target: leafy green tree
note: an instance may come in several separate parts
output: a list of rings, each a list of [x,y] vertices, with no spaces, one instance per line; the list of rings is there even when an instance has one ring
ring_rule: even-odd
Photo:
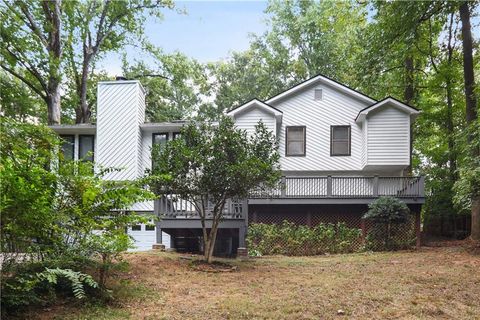
[[[140,79],[147,92],[146,101],[146,116],[148,121],[157,122],[190,119],[200,110],[207,108],[210,104],[208,100],[210,93],[210,85],[208,81],[208,76],[203,65],[179,52],[175,52],[171,54],[166,54],[153,46],[148,49],[154,58],[154,65],[150,66],[141,61],[135,61],[131,65],[127,60],[125,56],[123,60],[123,69],[124,75],[128,78]]]
[[[40,118],[42,122],[46,122],[46,114],[42,112],[44,107],[42,100],[34,93],[20,80],[12,76],[3,70],[0,70],[0,84],[1,88],[0,93],[0,106],[2,114],[7,117],[19,121],[26,121],[27,119]]]
[[[58,144],[57,136],[48,128],[25,123],[21,123],[2,117],[0,125],[2,146],[0,150],[0,175],[1,179],[0,190],[1,197],[0,208],[1,214],[0,218],[1,248],[4,255],[2,262],[3,268],[13,260],[17,252],[32,253],[41,256],[48,254],[49,248],[61,240],[61,234],[51,231],[57,228],[52,228],[59,219],[59,213],[51,209],[55,201],[56,193],[57,177],[49,168],[53,160],[52,156]]]
[[[366,24],[366,8],[365,4],[353,1],[340,2],[330,1],[315,2],[311,1],[270,1],[265,13],[269,16],[268,22],[271,30],[265,34],[267,38],[276,38],[277,42],[283,44],[288,52],[290,59],[294,64],[298,79],[305,79],[320,73],[336,79],[345,83],[350,83],[355,69],[351,63],[359,47],[355,40],[359,32]]]
[[[68,40],[65,54],[66,54],[67,65],[70,71],[78,98],[78,104],[75,110],[76,114],[75,123],[89,123],[92,112],[91,98],[89,96],[89,82],[93,72],[95,64],[99,58],[110,52],[115,52],[131,44],[140,44],[143,40],[146,17],[150,16],[158,18],[162,17],[161,9],[173,8],[173,0],[140,0],[118,1],[105,0],[101,1],[95,0],[88,1],[77,1],[65,20]]]
[[[0,67],[4,70],[24,83],[29,89],[40,97],[47,104],[48,124],[59,124],[61,111],[61,84],[63,77],[61,66],[63,52],[62,25],[62,13],[70,9],[72,3],[68,1],[63,2],[60,0],[46,1],[19,0],[12,2],[5,0],[1,6],[1,19],[2,23],[0,32],[2,41],[2,45],[0,49]]]
[[[214,105],[208,105],[200,109],[200,115],[205,118],[210,119],[216,119],[222,115],[225,111],[240,105],[255,98],[263,100],[275,95],[287,88],[286,74],[289,63],[288,59],[282,59],[284,65],[277,60],[280,53],[274,53],[275,57],[269,54],[268,48],[259,38],[256,42],[252,43],[251,48],[244,52],[233,53],[231,58],[225,62],[213,63],[209,64],[208,68],[214,78],[213,87],[216,93]],[[283,67],[281,68],[274,67],[277,63]]]
[[[279,157],[276,140],[272,133],[260,122],[255,131],[250,137],[245,131],[236,129],[231,118],[222,118],[218,124],[206,123],[199,124],[193,123],[186,126],[182,132],[182,138],[169,142],[163,150],[157,148],[152,151],[152,157],[154,164],[150,178],[151,187],[157,195],[172,193],[192,203],[199,215],[203,232],[204,254],[206,262],[211,263],[218,227],[223,217],[223,210],[228,198],[246,198],[250,190],[261,185],[269,185],[279,181]],[[210,218],[212,223],[211,228],[207,229],[207,222]],[[214,208],[208,213],[208,202]]]
[[[355,87],[358,82],[355,62],[362,46],[356,39],[366,25],[366,6],[353,1],[342,2],[328,1],[270,1],[265,13],[269,30],[260,36],[253,37],[249,49],[244,52],[233,53],[232,57],[225,62],[208,65],[215,79],[214,84],[216,94],[215,107],[202,112],[213,119],[224,111],[239,105],[254,98],[267,99],[304,80],[320,73],[334,78]]]

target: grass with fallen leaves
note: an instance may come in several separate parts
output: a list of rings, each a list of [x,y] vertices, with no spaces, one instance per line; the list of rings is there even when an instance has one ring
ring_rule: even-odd
[[[237,319],[418,319],[480,319],[480,256],[471,254],[461,247],[443,247],[439,248],[423,248],[419,251],[388,253],[370,253],[308,257],[264,257],[245,260],[221,260],[235,266],[232,272],[204,272],[191,267],[192,262],[187,259],[180,259],[181,254],[154,252],[126,254],[126,258],[130,264],[130,271],[118,275],[113,283],[115,302],[109,305],[57,306],[35,314],[42,319]]]

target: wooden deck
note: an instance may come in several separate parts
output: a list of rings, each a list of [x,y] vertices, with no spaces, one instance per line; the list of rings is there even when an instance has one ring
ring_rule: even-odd
[[[424,177],[395,177],[373,176],[351,177],[320,176],[316,177],[282,177],[277,186],[273,188],[260,188],[251,192],[247,201],[239,199],[232,199],[228,201],[224,209],[224,220],[243,220],[248,211],[247,204],[362,204],[366,204],[381,196],[391,196],[399,198],[408,203],[423,204],[425,199],[424,188]],[[192,203],[174,194],[167,194],[156,201],[156,211],[164,219],[200,219],[199,215]]]

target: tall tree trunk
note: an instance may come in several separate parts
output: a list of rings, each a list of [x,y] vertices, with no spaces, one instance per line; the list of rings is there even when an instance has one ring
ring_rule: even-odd
[[[453,81],[451,72],[452,68],[453,56],[454,49],[452,45],[452,40],[454,36],[452,28],[453,28],[454,18],[454,13],[452,12],[450,16],[448,31],[447,57],[448,67],[448,71],[446,75],[446,86],[447,108],[447,115],[446,124],[448,144],[449,173],[452,187],[458,178],[457,169],[457,156],[455,142],[455,138],[453,116],[453,106],[452,81]]]
[[[451,80],[449,75],[447,75],[446,87],[447,95],[447,108],[446,123],[448,146],[449,172],[450,179],[453,185],[457,179],[457,160],[455,142],[455,138],[453,118],[453,108],[452,89],[452,85]]]
[[[405,83],[404,96],[404,100],[406,104],[410,104],[414,99],[415,93],[413,72],[414,74],[414,64],[413,57],[409,55],[405,59],[404,63],[405,67]],[[413,135],[412,133],[413,129],[411,124],[410,129],[410,142],[409,140],[410,148],[410,153],[409,157],[410,157],[409,161],[410,163],[408,167],[404,170],[404,174],[411,175],[412,171],[412,167],[411,162],[412,162],[413,142]]]
[[[76,117],[76,123],[89,123],[91,118],[91,112],[88,103],[87,97],[89,69],[90,63],[91,63],[92,55],[87,52],[84,57],[82,68],[82,73],[81,75],[79,92],[80,103],[76,110],[77,119]]]
[[[409,55],[405,59],[404,64],[405,62],[405,83],[404,96],[404,100],[406,104],[410,104],[413,100],[415,95],[414,88],[414,79],[413,75],[414,71],[414,64],[413,57]]]
[[[477,110],[477,103],[474,90],[475,88],[474,69],[473,56],[473,43],[471,30],[469,2],[465,1],[460,4],[459,10],[462,26],[463,61],[466,109],[466,121],[468,126],[474,125],[476,123],[478,115]],[[480,241],[480,195],[473,194],[472,197],[472,202],[471,215],[472,213],[471,238],[474,240]],[[477,133],[471,131],[468,136],[468,142],[472,143],[479,138]],[[478,147],[472,149],[472,157],[480,157],[480,151]]]
[[[60,66],[62,54],[61,31],[62,27],[61,18],[61,0],[57,0],[53,1],[45,1],[42,3],[44,12],[48,20],[50,20],[50,29],[48,33],[48,43],[47,48],[50,55],[49,59],[50,71],[48,82],[47,102],[48,114],[48,124],[60,124],[61,120],[61,104],[60,85],[62,77]]]
[[[47,105],[48,121],[48,125],[56,125],[61,123],[61,105],[60,84],[56,81],[50,81],[49,84],[49,93],[46,100]]]
[[[477,196],[476,198],[472,199],[471,218],[471,238],[474,240],[480,241],[480,197]]]

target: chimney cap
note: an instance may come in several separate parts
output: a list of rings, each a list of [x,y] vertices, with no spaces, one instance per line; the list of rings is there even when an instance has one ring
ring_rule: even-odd
[[[115,80],[118,81],[123,81],[128,80],[126,77],[122,76],[116,76]]]

